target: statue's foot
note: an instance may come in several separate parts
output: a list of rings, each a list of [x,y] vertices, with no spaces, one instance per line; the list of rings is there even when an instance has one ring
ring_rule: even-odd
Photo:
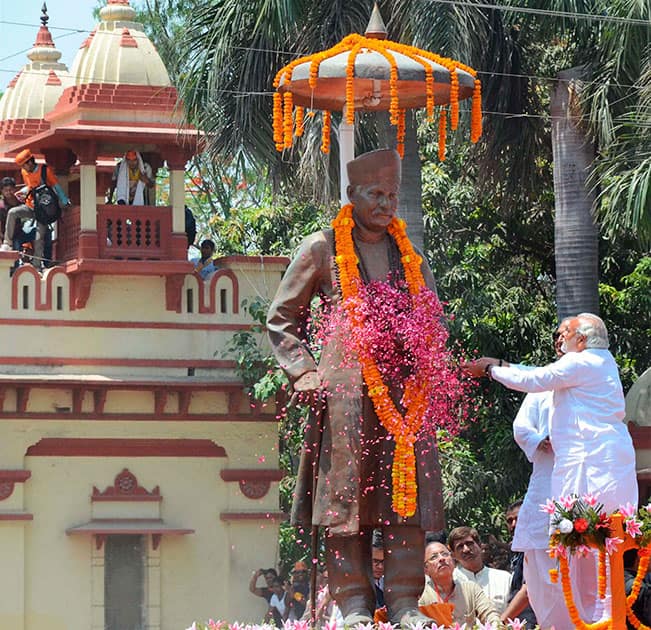
[[[344,619],[344,626],[351,628],[360,624],[373,624],[374,622],[373,616],[369,610],[362,609],[350,612]]]
[[[433,620],[419,611],[418,609],[404,609],[399,611],[395,618],[399,623],[401,630],[415,630],[419,628],[424,628],[428,627],[432,624]]]

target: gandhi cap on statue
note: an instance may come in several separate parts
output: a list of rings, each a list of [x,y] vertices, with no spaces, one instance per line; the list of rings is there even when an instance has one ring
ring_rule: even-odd
[[[394,182],[399,185],[401,177],[401,160],[397,151],[392,149],[381,149],[365,153],[347,163],[347,170],[349,181],[351,185],[367,185],[376,183],[380,181],[389,181]]]

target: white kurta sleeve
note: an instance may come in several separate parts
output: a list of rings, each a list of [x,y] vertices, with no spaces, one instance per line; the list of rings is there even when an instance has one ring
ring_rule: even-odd
[[[526,392],[539,392],[563,389],[579,385],[590,376],[584,372],[583,366],[575,359],[580,353],[571,352],[565,355],[555,362],[546,366],[529,369],[519,365],[501,366],[493,366],[491,370],[491,377],[511,389]]]
[[[541,406],[545,395],[528,394],[523,401],[514,421],[513,429],[515,441],[525,454],[529,461],[533,463],[536,450],[541,441],[548,436],[549,429],[546,415],[541,413]]]

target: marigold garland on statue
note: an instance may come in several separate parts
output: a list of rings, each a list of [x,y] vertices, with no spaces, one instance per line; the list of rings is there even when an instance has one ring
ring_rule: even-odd
[[[392,471],[392,509],[399,515],[406,518],[415,514],[417,503],[416,461],[414,445],[427,417],[432,394],[429,373],[425,379],[417,367],[401,378],[402,390],[401,404],[407,410],[404,414],[398,410],[390,394],[390,386],[393,381],[390,374],[382,375],[387,366],[379,367],[369,346],[368,335],[361,333],[368,318],[364,309],[365,290],[360,274],[352,234],[355,224],[353,218],[353,206],[349,204],[343,207],[333,223],[336,252],[335,261],[337,265],[342,296],[342,307],[349,327],[352,331],[348,341],[354,348],[368,392],[378,419],[395,443]],[[414,250],[406,234],[404,220],[394,218],[387,229],[399,249],[406,284],[410,303],[415,305],[427,289],[421,270],[422,259]],[[433,341],[425,330],[423,343]],[[389,283],[375,283],[382,286]]]

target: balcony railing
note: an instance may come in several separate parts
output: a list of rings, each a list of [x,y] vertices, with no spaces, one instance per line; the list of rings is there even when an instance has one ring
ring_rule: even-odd
[[[101,259],[130,260],[172,260],[172,207],[166,206],[97,205],[97,257]],[[80,257],[80,234],[81,230],[80,209],[77,205],[65,211],[63,219],[59,224],[59,232],[56,255],[59,260],[66,261]],[[85,239],[90,235],[86,231]]]

